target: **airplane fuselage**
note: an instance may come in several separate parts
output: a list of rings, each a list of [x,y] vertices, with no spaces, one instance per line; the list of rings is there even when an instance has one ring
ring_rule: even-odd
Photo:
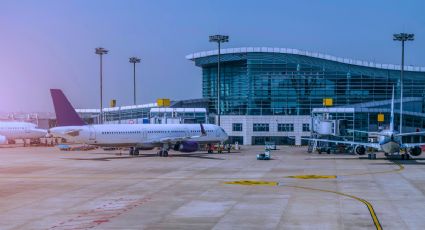
[[[391,154],[396,153],[400,153],[401,139],[398,135],[397,137],[396,135],[398,132],[388,130],[384,130],[380,132],[381,136],[379,136],[378,141],[379,139],[379,144],[383,152],[384,151],[385,153],[389,153]]]
[[[5,140],[3,141],[18,139],[32,139],[41,138],[46,136],[47,132],[46,130],[36,128],[36,125],[32,123],[24,122],[0,122],[0,139]]]
[[[100,146],[131,147],[147,147],[145,148],[160,146],[170,138],[181,138],[195,136],[199,136],[190,140],[199,143],[217,143],[225,141],[228,137],[224,130],[218,126],[207,124],[204,125],[206,135],[201,135],[201,130],[199,124],[104,124],[102,125],[68,126],[57,127],[49,130],[52,135],[62,137],[74,142]],[[161,144],[158,140],[163,140]]]

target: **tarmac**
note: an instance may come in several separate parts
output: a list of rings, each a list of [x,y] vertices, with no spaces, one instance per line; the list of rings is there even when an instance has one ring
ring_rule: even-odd
[[[359,159],[359,156],[344,154],[309,154],[304,147],[279,146],[280,150],[272,151],[272,159],[267,161],[256,160],[256,154],[264,151],[262,146],[251,147],[243,146],[241,150],[220,154],[170,152],[170,158],[156,157],[155,150],[143,151],[139,157],[129,157],[126,152],[97,150],[83,151],[61,151],[54,147],[0,147],[0,229],[197,229],[390,229],[425,229],[425,158],[418,157],[414,160],[398,161],[388,161],[380,152],[376,160]]]

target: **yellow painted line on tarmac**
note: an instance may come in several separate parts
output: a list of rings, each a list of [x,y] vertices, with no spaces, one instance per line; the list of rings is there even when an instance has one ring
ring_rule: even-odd
[[[278,184],[278,182],[272,181],[265,181],[247,180],[241,180],[237,181],[234,181],[224,182],[224,184],[236,185],[253,186],[277,186]]]
[[[371,203],[368,202],[368,201],[358,197],[340,192],[315,188],[306,187],[302,186],[298,186],[286,185],[286,187],[290,187],[294,188],[301,189],[316,191],[331,193],[351,198],[361,202],[367,207],[372,218],[374,224],[377,230],[382,230],[382,227],[376,214]]]
[[[320,175],[312,174],[310,175],[300,175],[288,176],[285,178],[305,179],[335,179],[338,177],[335,175]]]
[[[390,162],[396,165],[399,167],[397,169],[385,170],[384,171],[368,172],[359,173],[345,174],[339,175],[342,176],[351,176],[368,175],[380,174],[393,173],[400,172],[404,170],[405,168],[404,166],[400,164],[395,162]]]
[[[301,189],[313,191],[317,191],[331,193],[351,198],[361,202],[367,207],[370,214],[372,218],[372,220],[377,230],[382,230],[382,227],[376,214],[371,203],[368,202],[368,201],[358,197],[340,192],[329,190],[300,186],[290,185],[284,185],[285,187],[289,187],[297,189]],[[239,180],[241,181],[236,181],[224,182],[224,184],[236,185],[253,186],[278,186],[279,184],[278,182],[272,181],[265,181],[245,180]]]

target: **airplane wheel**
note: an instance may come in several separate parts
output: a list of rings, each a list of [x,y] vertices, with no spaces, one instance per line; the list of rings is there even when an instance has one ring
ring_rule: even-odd
[[[161,150],[156,154],[160,157],[162,157],[162,150]]]
[[[168,157],[168,151],[164,151],[163,156],[164,157]]]
[[[326,152],[328,153],[326,154],[328,154],[332,153],[331,152],[330,148],[329,150],[328,148]]]
[[[138,156],[139,154],[139,150],[137,149],[135,149],[133,153],[134,153],[135,156]]]
[[[129,153],[130,156],[133,156],[134,152],[133,148],[130,148]]]

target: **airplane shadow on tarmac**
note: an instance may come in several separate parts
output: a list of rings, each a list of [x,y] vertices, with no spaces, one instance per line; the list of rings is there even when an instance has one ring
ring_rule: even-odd
[[[425,158],[411,158],[413,159],[405,160],[398,160],[388,159],[388,160],[393,163],[375,163],[373,164],[380,165],[399,164],[402,165],[425,165]],[[424,160],[424,162],[420,162],[417,160]],[[381,159],[385,159],[387,158],[383,158]]]
[[[114,160],[127,159],[140,158],[159,157],[155,154],[140,154],[137,156],[130,156],[126,155],[122,156],[115,156],[116,155],[114,152],[114,156],[107,157],[84,158],[64,158],[62,159],[77,160],[81,160],[102,161],[107,161]],[[201,159],[220,160],[226,160],[222,158],[217,158],[209,156],[205,153],[181,154],[173,154],[171,152],[168,158],[179,157],[197,158]],[[98,153],[90,153],[93,154],[100,154]]]

